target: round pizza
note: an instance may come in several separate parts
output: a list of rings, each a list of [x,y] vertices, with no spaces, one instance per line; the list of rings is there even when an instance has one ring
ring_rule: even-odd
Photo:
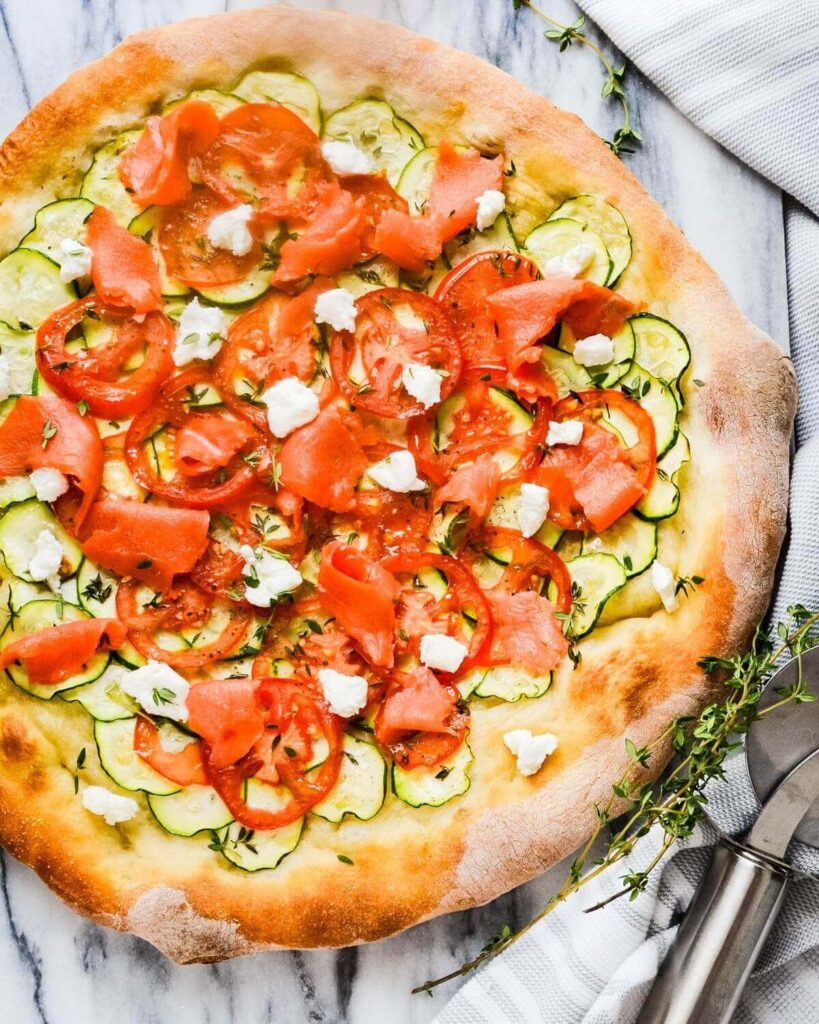
[[[377,939],[432,916],[485,902],[548,867],[587,835],[629,757],[624,739],[642,746],[710,695],[697,659],[741,645],[765,608],[784,525],[794,386],[788,360],[733,305],[721,283],[621,164],[586,127],[491,66],[384,23],[342,14],[273,8],[190,21],[136,36],[68,80],[36,107],[0,148],[0,555],[0,841],[82,914],[142,936],[179,961],[213,960],[271,947],[337,946]]]

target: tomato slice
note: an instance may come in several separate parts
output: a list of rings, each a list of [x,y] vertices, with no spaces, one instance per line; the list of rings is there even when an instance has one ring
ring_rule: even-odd
[[[119,162],[120,177],[139,205],[145,207],[156,204],[172,204],[184,199],[191,187],[188,169],[190,160],[204,152],[218,134],[219,120],[213,108],[203,101],[191,100],[182,104],[166,115],[148,117],[144,130],[135,144],[124,153]]]
[[[245,756],[263,733],[266,712],[257,698],[258,681],[250,679],[208,679],[192,686],[187,698],[188,716],[187,726],[203,739],[206,772],[213,785],[213,771],[232,765]]]
[[[91,275],[98,301],[103,305],[130,311],[137,315],[161,308],[161,286],[158,271],[150,248],[146,242],[119,225],[111,211],[97,204],[87,222],[87,243],[92,251]]]
[[[393,635],[395,623],[394,602],[399,592],[399,586],[389,571],[358,550],[339,541],[332,541],[322,549],[318,581],[318,592],[321,603],[358,645],[367,661],[376,666],[389,668],[393,663]]]
[[[422,363],[442,373],[441,399],[445,399],[457,386],[461,371],[461,356],[454,328],[444,307],[429,296],[397,288],[385,288],[372,291],[359,298],[356,303],[358,312],[355,332],[335,332],[330,346],[330,360],[335,382],[347,399],[358,408],[377,415],[395,418],[407,418],[423,412],[425,407],[404,390],[401,378],[403,368],[409,363]],[[360,363],[363,380],[351,379],[351,371]]]
[[[294,298],[275,291],[239,316],[230,326],[227,339],[214,362],[214,376],[225,402],[232,408],[248,418],[260,429],[267,429],[267,410],[258,397],[281,378],[294,377],[308,384],[313,378],[319,367],[321,338],[315,323],[315,303],[318,296],[333,285],[329,280],[319,279]]]
[[[205,511],[168,508],[142,502],[112,498],[95,503],[83,525],[83,551],[90,560],[123,576],[132,576],[160,589],[169,588],[174,575],[190,571],[206,549],[209,518]]]
[[[75,514],[75,527],[82,525],[100,488],[103,466],[103,447],[96,424],[90,417],[81,417],[75,406],[57,395],[20,396],[0,426],[0,477],[27,475],[34,469],[48,467],[60,470],[83,495]]]
[[[271,219],[306,217],[311,213],[318,201],[320,183],[334,180],[332,172],[322,156],[320,140],[300,118],[282,105],[272,102],[243,104],[222,118],[219,133],[214,143],[198,162],[200,177],[215,192],[232,204],[248,202],[255,206],[260,217]]]
[[[204,765],[204,754],[201,741],[193,741],[178,751],[169,751],[162,746],[160,731],[152,720],[143,715],[139,715],[136,720],[134,730],[134,748],[139,757],[160,774],[181,786],[186,787],[193,785],[208,785],[208,778]]]
[[[422,766],[428,767],[442,762],[458,749],[466,736],[470,718],[468,708],[460,701],[457,689],[449,683],[440,681],[429,669],[421,666],[410,674],[395,678],[386,697],[376,714],[374,723],[376,736],[383,747],[388,750],[396,764],[407,770]]]
[[[193,669],[233,654],[245,638],[254,614],[247,608],[233,601],[215,608],[214,598],[189,580],[183,578],[167,589],[152,595],[146,600],[140,598],[140,584],[134,580],[125,580],[120,583],[116,598],[118,615],[126,627],[132,644],[144,657],[164,662],[178,669]],[[219,633],[212,641],[181,649],[170,649],[162,645],[157,638],[158,634],[179,635],[182,631],[199,633],[213,627],[214,619],[221,627]]]
[[[432,513],[428,494],[415,492],[399,493],[380,488],[362,490],[356,493],[354,506],[349,519],[350,531],[367,535],[367,551],[377,560],[401,551],[420,550],[427,546]]]
[[[108,311],[92,296],[56,311],[38,330],[36,356],[38,369],[53,388],[77,401],[83,400],[94,415],[112,418],[126,418],[147,408],[161,384],[173,370],[172,352],[175,335],[171,321],[160,311],[151,312],[137,320],[132,318],[114,321],[119,324],[113,342],[90,349],[73,352],[66,351],[66,340],[70,332],[87,317],[101,318]],[[144,352],[142,360],[133,372],[125,370],[130,360]]]
[[[291,434],[285,441],[278,455],[282,484],[293,492],[321,507],[343,513],[354,505],[356,494],[355,487],[371,463],[359,441],[361,433],[356,417],[333,404],[321,411],[316,419]]]
[[[442,227],[441,237],[444,241],[452,238],[476,221],[478,198],[487,190],[503,190],[503,157],[499,156],[489,159],[483,158],[477,149],[457,149],[444,139],[439,145],[430,192],[429,215],[438,220]]]
[[[395,619],[396,651],[410,653],[418,657],[421,636],[427,633],[443,633],[458,639],[467,646],[468,652],[459,670],[461,674],[479,662],[491,640],[493,628],[492,613],[484,593],[467,567],[454,558],[429,552],[402,554],[384,560],[383,567],[400,580],[401,585]],[[436,569],[442,582],[447,589],[438,597],[432,589],[417,586],[418,575],[425,569]]]
[[[481,367],[506,368],[505,355],[495,328],[495,321],[488,307],[488,297],[499,291],[537,280],[540,273],[531,261],[516,253],[503,251],[487,251],[474,254],[455,266],[438,285],[433,296],[448,309],[459,339],[466,369]]]
[[[463,400],[451,415],[451,429],[444,438],[439,431],[437,410],[412,418],[408,426],[407,441],[421,472],[439,485],[444,484],[458,466],[475,461],[479,456],[510,448],[519,453],[515,473],[536,464],[541,458],[541,446],[546,436],[552,408],[550,402],[520,403],[534,418],[528,430],[520,433],[504,392],[505,375],[497,370],[488,369],[482,373],[473,370],[459,390]]]
[[[586,424],[580,444],[576,446],[559,446],[551,449],[532,475],[539,483],[550,488],[550,519],[565,529],[601,532],[638,502],[650,484],[656,469],[656,434],[652,418],[638,403],[613,389],[597,389],[577,393],[562,400],[554,409],[553,418],[557,421],[580,419]],[[635,427],[637,439],[632,447],[624,448],[613,433],[597,423],[608,410],[615,409],[627,417]],[[581,494],[589,507],[590,517],[581,501]]]
[[[280,261],[272,279],[276,285],[296,281],[310,275],[333,275],[363,259],[362,238],[368,227],[364,200],[355,198],[335,182],[318,186],[316,203],[307,223],[297,237],[288,239],[280,247]]]
[[[81,672],[98,650],[119,649],[125,641],[125,629],[117,619],[95,618],[62,623],[29,634],[7,645],[0,655],[0,671],[15,662],[23,662],[31,682],[43,685],[55,685]]]
[[[216,288],[242,280],[261,263],[262,256],[261,246],[257,239],[247,255],[236,256],[230,250],[214,247],[209,240],[207,230],[212,220],[235,205],[207,188],[195,186],[183,201],[164,209],[159,231],[159,245],[168,276],[174,280],[199,289]]]
[[[303,816],[326,796],[337,782],[341,767],[343,732],[340,719],[329,712],[308,678],[263,680],[258,687],[258,702],[267,708],[264,737],[241,762],[222,768],[208,759],[207,769],[211,782],[240,824],[255,830],[269,830],[282,827]],[[244,783],[249,777],[270,778],[272,769],[290,795],[283,807],[275,811],[250,807],[245,800]],[[313,750],[312,739],[324,738],[328,746],[327,758],[317,767],[309,768]]]
[[[153,405],[134,419],[126,435],[125,457],[134,478],[140,486],[169,501],[187,508],[208,508],[226,501],[238,495],[252,483],[257,469],[263,469],[268,457],[263,448],[264,437],[252,427],[241,447],[218,471],[200,473],[193,477],[178,472],[168,480],[162,475],[157,464],[156,439],[160,434],[176,436],[195,418],[197,422],[213,419],[219,424],[235,424],[235,417],[223,408],[208,409],[197,405],[197,394],[214,383],[206,366],[195,366],[189,370],[168,380],[160,390]]]

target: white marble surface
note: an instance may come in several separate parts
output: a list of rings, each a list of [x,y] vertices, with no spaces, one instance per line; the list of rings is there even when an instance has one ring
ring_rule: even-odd
[[[505,922],[523,921],[538,908],[562,876],[560,868],[486,907],[427,924],[380,944],[337,952],[279,952],[212,966],[176,967],[142,941],[91,925],[65,908],[28,870],[0,852],[0,1024],[229,1024],[324,1022],[356,1024],[420,1024],[431,1019],[454,988],[449,986],[432,998],[409,995],[413,985],[447,970],[474,952]],[[741,308],[785,347],[788,329],[781,193],[738,163],[697,130],[635,72],[628,91],[647,144],[628,164],[727,282]],[[0,0],[0,129],[4,135],[33,104],[74,69],[101,55],[132,31],[185,17],[258,4],[241,0]],[[381,16],[489,59],[562,106],[580,114],[601,134],[610,135],[617,111],[600,100],[601,71],[591,55],[574,49],[561,55],[543,39],[542,27],[528,11],[513,15],[511,0],[301,0],[296,7],[335,7]],[[569,0],[542,0],[542,7],[565,22],[578,14]]]

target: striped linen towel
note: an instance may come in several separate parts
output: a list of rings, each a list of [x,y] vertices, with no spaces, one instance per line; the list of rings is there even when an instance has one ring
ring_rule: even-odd
[[[616,44],[691,120],[750,166],[786,191],[786,231],[791,347],[801,390],[796,432],[797,448],[791,486],[791,533],[773,613],[778,617],[794,601],[819,606],[819,401],[819,0],[579,0],[580,6]],[[465,984],[436,1019],[436,1024],[624,1024],[634,1021],[708,859],[719,828],[730,835],[745,832],[758,810],[741,756],[729,762],[727,783],[712,783],[708,791],[711,822],[705,822],[690,840],[677,844],[637,901],[619,900],[589,916],[582,911],[618,890],[622,874],[645,867],[661,843],[661,833],[648,834],[627,860],[601,875]],[[819,882],[796,881],[734,1018],[734,1024],[812,1024],[819,1020]],[[819,852],[802,847],[793,856],[801,869],[819,873]]]

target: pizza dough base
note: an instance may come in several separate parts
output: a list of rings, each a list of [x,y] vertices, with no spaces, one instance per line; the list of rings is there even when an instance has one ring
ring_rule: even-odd
[[[340,827],[312,818],[299,848],[275,870],[251,874],[229,867],[207,847],[207,834],[184,840],[163,832],[143,803],[137,817],[115,829],[83,810],[73,791],[74,760],[83,745],[90,755],[81,782],[111,785],[96,760],[91,719],[78,705],[32,699],[5,680],[0,683],[0,841],[75,909],[101,923],[138,934],[179,962],[212,961],[273,947],[331,947],[375,940],[436,915],[481,904],[544,871],[580,844],[595,823],[594,803],[604,803],[627,764],[624,737],[647,745],[679,714],[696,712],[710,694],[696,659],[740,649],[766,608],[786,519],[789,440],[796,397],[790,360],[741,314],[714,273],[622,164],[576,116],[560,111],[490,64],[386,23],[348,14],[297,11],[279,7],[212,16],[138,34],[69,79],[35,108],[0,148],[0,248],[8,251],[30,226],[38,208],[57,198],[75,196],[94,151],[106,140],[194,88],[227,88],[252,67],[292,70],[311,78],[329,112],[365,95],[383,96],[431,142],[444,138],[513,157],[518,173],[506,181],[511,207],[524,200],[530,212],[514,222],[520,237],[569,196],[589,192],[613,202],[625,216],[634,239],[634,257],[618,289],[681,327],[692,347],[683,424],[693,452],[678,514],[677,574],[705,576],[707,581],[670,616],[660,610],[600,629],[583,642],[583,662],[573,673],[568,660],[546,697],[509,704],[474,701],[470,742],[475,752],[470,791],[440,808],[409,808],[393,797],[371,822],[345,821]],[[501,736],[519,726],[558,733],[561,746],[535,777],[519,777]],[[665,750],[651,762],[656,774],[668,756]]]

